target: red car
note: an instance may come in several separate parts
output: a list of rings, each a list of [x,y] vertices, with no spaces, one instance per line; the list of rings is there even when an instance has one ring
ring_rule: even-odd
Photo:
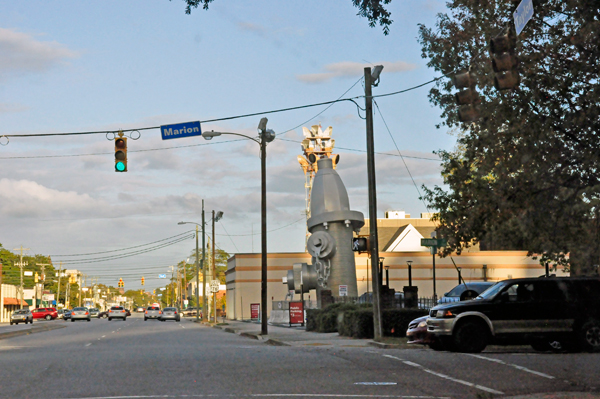
[[[411,321],[409,324],[406,335],[408,339],[408,344],[415,344],[428,345],[431,349],[438,350],[442,350],[443,348],[441,344],[437,341],[436,337],[427,330],[427,326],[426,321],[429,316],[424,316]]]
[[[58,318],[58,313],[56,308],[37,308],[32,310],[33,319],[41,319],[52,320]]]

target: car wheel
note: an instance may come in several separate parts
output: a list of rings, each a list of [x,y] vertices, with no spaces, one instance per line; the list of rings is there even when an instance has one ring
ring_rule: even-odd
[[[112,317],[111,319],[109,316],[108,321],[112,321]]]
[[[144,321],[147,321],[147,318],[145,316]]]
[[[579,344],[582,350],[590,352],[596,352],[600,351],[600,321],[594,320],[589,320],[583,324],[578,334],[578,338]]]
[[[92,320],[89,318],[86,320],[89,322]]]
[[[52,316],[50,315],[46,315],[45,318],[47,320],[51,320],[52,318]]]
[[[489,331],[487,327],[482,324],[482,322],[474,321],[469,321],[467,320],[456,327],[453,334],[453,341],[454,347],[458,352],[473,353],[478,353],[484,350],[488,343]]]
[[[13,325],[14,324],[11,320],[10,323],[10,325]]]
[[[74,322],[75,321],[72,317],[71,320],[71,322]]]

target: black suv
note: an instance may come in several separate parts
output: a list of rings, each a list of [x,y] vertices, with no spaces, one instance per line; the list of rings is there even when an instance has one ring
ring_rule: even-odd
[[[427,323],[428,331],[433,334],[446,349],[472,353],[481,352],[489,344],[508,345],[513,344],[530,344],[536,351],[549,349],[549,342],[558,342],[575,349],[590,351],[600,351],[600,278],[582,278],[564,277],[562,278],[526,278],[501,281],[480,295],[475,300],[439,305],[431,309]]]

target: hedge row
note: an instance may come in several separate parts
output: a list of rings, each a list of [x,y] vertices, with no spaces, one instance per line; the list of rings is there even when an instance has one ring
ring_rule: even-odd
[[[357,338],[373,338],[373,313],[371,304],[334,304],[322,309],[311,309],[307,310],[307,322],[306,327],[307,331],[326,332],[337,332],[341,335]],[[416,318],[426,315],[428,311],[419,309],[388,309],[382,311],[383,336],[404,337],[409,323]]]

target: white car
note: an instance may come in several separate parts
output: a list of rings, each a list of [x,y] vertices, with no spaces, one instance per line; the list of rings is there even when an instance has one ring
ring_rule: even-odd
[[[73,322],[77,320],[84,320],[91,321],[91,316],[88,308],[86,307],[76,307],[72,310],[71,315],[71,322]]]
[[[126,320],[127,314],[127,312],[124,307],[120,306],[115,306],[111,307],[108,313],[108,320],[111,321],[112,319],[119,318]]]

